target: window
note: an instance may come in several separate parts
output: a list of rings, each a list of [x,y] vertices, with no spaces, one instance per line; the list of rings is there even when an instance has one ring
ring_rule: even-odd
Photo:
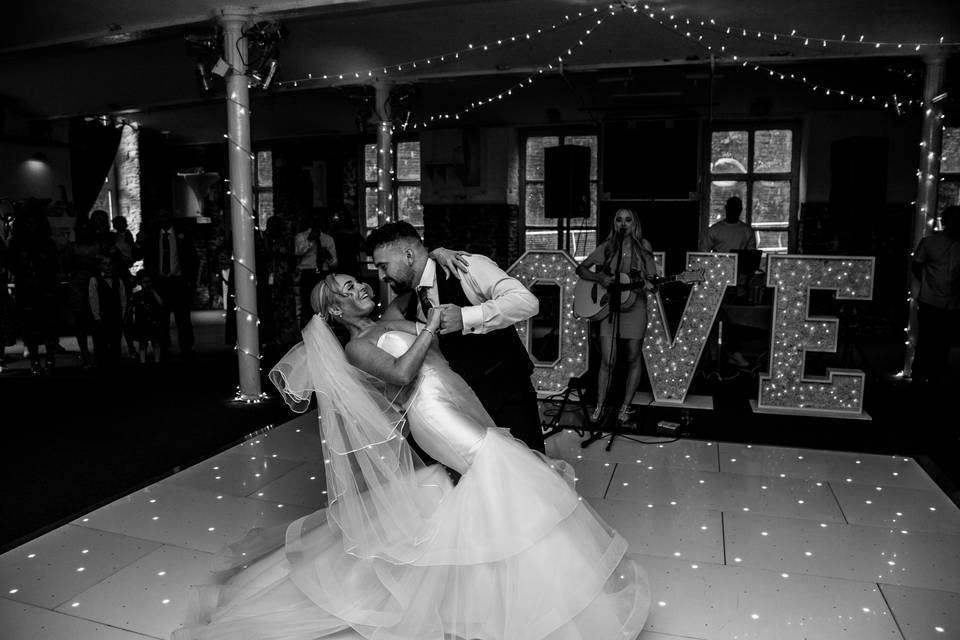
[[[937,207],[938,215],[945,207],[953,205],[960,205],[960,127],[946,127],[943,132],[940,174],[940,182],[938,186],[938,202]]]
[[[795,128],[739,127],[735,129],[713,130],[710,147],[709,226],[724,218],[726,200],[732,196],[738,196],[744,203],[744,212],[741,219],[751,225],[756,235],[758,248],[766,253],[787,252],[791,246],[791,230],[795,224],[797,207],[797,176],[796,133]]]
[[[415,227],[422,236],[424,230],[423,211],[421,200],[420,169],[420,141],[404,141],[395,143],[394,152],[395,164],[392,196],[393,210],[388,212],[388,218],[406,221]],[[380,225],[377,216],[377,148],[375,144],[366,144],[364,148],[364,190],[365,220],[367,229],[373,229]]]
[[[274,214],[273,176],[272,151],[271,150],[259,151],[255,154],[254,179],[254,194],[260,229],[264,229],[267,221]]]
[[[576,260],[584,260],[596,247],[597,223],[597,136],[588,134],[577,135],[527,136],[525,142],[522,193],[526,230],[525,235],[525,250],[553,250],[564,247],[557,225],[557,220],[544,218],[544,148],[561,145],[579,145],[591,148],[590,177],[590,216],[586,218],[575,218],[570,220],[570,252]]]

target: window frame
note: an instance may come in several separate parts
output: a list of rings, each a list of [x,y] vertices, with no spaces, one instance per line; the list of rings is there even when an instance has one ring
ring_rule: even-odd
[[[954,126],[944,126],[943,137],[941,143],[941,157],[938,183],[936,193],[936,213],[938,220],[943,210],[948,206],[955,204],[960,204],[960,171],[944,171],[943,167],[947,158],[947,150],[942,146],[942,142],[947,136],[947,130],[955,130],[958,137],[960,137],[960,125]],[[944,197],[944,188],[945,184],[955,184],[958,192],[957,202],[946,201]],[[960,156],[954,160],[960,169]],[[960,155],[960,144],[957,148],[958,157]]]
[[[716,221],[711,218],[711,186],[714,181],[733,181],[746,183],[746,195],[742,220],[750,225],[754,232],[765,231],[788,231],[786,251],[772,250],[763,250],[764,256],[774,253],[797,253],[801,148],[801,122],[794,120],[724,120],[707,123],[703,144],[703,159],[701,193],[701,238],[705,238],[708,229]],[[754,183],[764,181],[779,181],[790,180],[790,201],[787,225],[756,228],[753,223],[753,203]],[[762,173],[754,171],[754,149],[756,131],[791,130],[791,169],[787,172],[776,172]],[[742,130],[748,133],[747,173],[726,173],[718,174],[712,172],[712,141],[714,133]]]
[[[254,155],[254,159],[252,163],[252,178],[254,205],[256,213],[257,227],[263,231],[266,227],[267,220],[275,214],[275,190],[274,179],[275,179],[273,147],[255,148]],[[266,186],[260,184],[260,153],[270,153],[270,184]],[[271,215],[265,218],[261,209],[261,196],[269,193],[271,202]]]
[[[420,168],[420,178],[416,180],[400,180],[399,175],[399,144],[414,142],[420,145],[420,137],[416,134],[407,134],[405,135],[394,135],[391,140],[394,162],[393,171],[391,179],[391,209],[388,213],[388,222],[398,221],[399,212],[399,192],[401,187],[408,186],[419,186],[421,190],[421,199],[420,204],[422,209],[422,160]],[[366,147],[371,145],[376,149],[377,142],[375,137],[364,137],[359,146],[358,181],[358,199],[361,204],[358,208],[360,212],[359,216],[364,235],[373,229],[367,223],[367,189],[372,186],[375,192],[377,185],[377,180],[369,181],[366,175]],[[423,225],[413,225],[423,237],[425,228],[425,219]]]
[[[528,250],[527,241],[528,231],[554,234],[557,241],[556,249],[563,250],[564,239],[556,224],[549,226],[527,226],[527,184],[544,184],[545,180],[527,180],[527,142],[529,138],[546,137],[557,137],[561,146],[566,138],[593,136],[596,140],[596,176],[589,179],[588,189],[593,189],[596,210],[591,213],[595,218],[594,225],[571,225],[565,230],[572,235],[574,232],[593,231],[595,235],[595,247],[598,242],[599,224],[601,169],[601,130],[596,127],[565,127],[561,128],[533,128],[520,131],[519,140],[520,165],[519,170],[519,194],[520,206],[522,253]],[[571,256],[580,263],[590,253],[586,253],[580,260],[571,252]],[[575,242],[571,236],[571,245]]]

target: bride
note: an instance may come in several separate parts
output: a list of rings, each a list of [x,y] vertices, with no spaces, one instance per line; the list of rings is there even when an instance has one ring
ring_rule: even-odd
[[[467,384],[451,370],[437,347],[438,311],[432,308],[425,324],[400,321],[377,323],[370,318],[376,307],[369,288],[348,275],[329,275],[310,295],[315,316],[303,331],[303,339],[269,373],[293,411],[306,412],[313,394],[317,397],[329,501],[328,507],[292,523],[278,537],[257,529],[221,557],[222,584],[197,588],[198,599],[189,624],[174,633],[174,640],[200,638],[313,639],[327,636],[398,640],[594,640],[635,638],[644,627],[650,600],[646,572],[626,555],[627,541],[608,527],[573,490],[573,470],[565,463],[534,452],[495,425]],[[337,322],[349,331],[350,342],[342,349],[326,322]],[[438,463],[425,467],[411,449],[407,433]],[[461,475],[454,485],[444,466]]]

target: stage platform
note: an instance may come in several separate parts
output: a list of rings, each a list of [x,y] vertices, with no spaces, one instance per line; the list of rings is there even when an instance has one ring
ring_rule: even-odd
[[[568,429],[548,439],[548,453],[576,465],[579,491],[630,542],[631,552],[649,573],[654,602],[642,640],[743,638],[905,640],[960,638],[960,511],[912,458],[695,440],[638,442],[620,437],[608,453],[600,442],[581,450],[579,435]],[[325,505],[323,463],[314,412],[255,436],[222,453],[98,509],[0,556],[0,636],[5,640],[127,640],[167,637],[183,618],[189,586],[208,582],[208,561],[219,547],[243,536],[250,527],[281,524]],[[359,637],[345,632],[338,639]]]

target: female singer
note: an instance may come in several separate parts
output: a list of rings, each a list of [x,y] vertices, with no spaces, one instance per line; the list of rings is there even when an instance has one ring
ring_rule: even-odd
[[[655,290],[653,279],[656,275],[656,268],[651,244],[642,236],[640,223],[632,209],[621,208],[615,213],[609,236],[576,268],[579,278],[596,282],[608,289],[619,280],[619,273],[627,274],[631,284],[639,285],[634,291],[636,300],[626,308],[612,309],[610,315],[601,321],[600,332],[601,364],[598,377],[597,404],[591,419],[596,423],[605,416],[605,405],[617,356],[616,338],[625,340],[628,371],[622,404],[618,414],[618,422],[623,423],[629,419],[631,401],[642,377],[642,346],[647,324],[646,294]]]

